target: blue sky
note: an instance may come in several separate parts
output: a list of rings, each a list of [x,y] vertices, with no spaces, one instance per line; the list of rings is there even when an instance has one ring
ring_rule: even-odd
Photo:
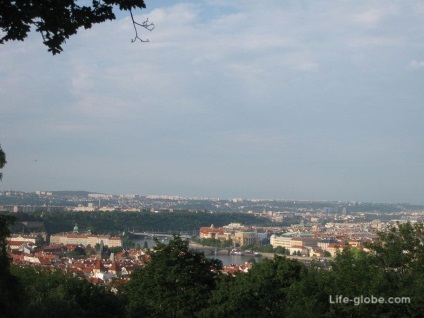
[[[140,21],[147,17],[157,26],[153,32],[143,32],[149,43],[131,43],[133,27],[127,14],[119,14],[118,20],[83,30],[69,40],[60,56],[50,56],[37,34],[31,34],[26,42],[9,43],[0,47],[0,142],[8,157],[0,189],[29,191],[44,190],[84,190],[109,193],[156,194],[191,196],[327,200],[381,202],[406,202],[424,204],[424,130],[424,5],[421,1],[317,0],[289,1],[200,0],[196,1],[146,1],[147,9],[135,13]]]

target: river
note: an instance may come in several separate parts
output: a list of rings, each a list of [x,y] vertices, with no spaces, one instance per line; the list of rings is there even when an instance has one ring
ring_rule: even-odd
[[[240,265],[252,259],[252,258],[257,262],[261,261],[262,257],[253,257],[253,255],[221,255],[223,254],[215,255],[205,255],[209,258],[211,258],[218,259],[222,261],[223,265]],[[149,239],[137,239],[133,240],[135,244],[138,244],[143,248],[146,241],[149,248],[156,246],[155,242],[153,240]],[[168,242],[165,239],[164,243]]]

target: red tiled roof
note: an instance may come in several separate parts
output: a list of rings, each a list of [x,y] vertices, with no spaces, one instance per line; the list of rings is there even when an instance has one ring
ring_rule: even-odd
[[[120,271],[120,267],[117,263],[116,261],[113,261],[109,269],[110,270],[117,272]]]
[[[8,240],[8,245],[18,246],[18,245],[20,246],[26,243],[29,243],[26,241],[20,241],[10,240],[9,242]]]
[[[39,257],[40,265],[45,266],[47,266],[52,265],[51,260],[46,258],[43,258]]]
[[[104,284],[104,281],[102,279],[94,277],[90,277],[86,278],[86,280],[93,284],[97,285],[98,284]]]
[[[106,269],[101,261],[102,260],[96,260],[96,261],[94,265],[94,269],[102,271],[105,271]]]

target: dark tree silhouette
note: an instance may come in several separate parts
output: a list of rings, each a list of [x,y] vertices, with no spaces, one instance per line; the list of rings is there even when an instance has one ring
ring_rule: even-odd
[[[147,20],[139,23],[134,20],[133,9],[145,9],[145,5],[144,0],[94,0],[90,1],[66,0],[52,0],[48,1],[28,0],[2,0],[0,3],[0,27],[4,34],[0,39],[0,45],[10,40],[14,41],[16,40],[23,41],[27,36],[33,26],[41,35],[44,43],[52,54],[59,54],[62,50],[62,44],[72,35],[76,34],[79,28],[83,27],[88,30],[94,24],[116,19],[114,11],[119,10],[129,12],[135,29],[135,36],[132,40],[132,42],[139,40],[143,42],[149,41],[141,38],[138,33],[137,28],[138,26],[150,31],[154,29],[154,25]]]
[[[7,163],[6,159],[6,155],[2,148],[1,149],[1,144],[0,146],[0,169],[2,169],[5,165]],[[3,175],[2,174],[0,171],[0,180],[1,180]]]
[[[207,306],[207,301],[219,278],[222,261],[207,258],[203,253],[190,250],[188,242],[183,240],[178,236],[174,236],[168,245],[156,241],[157,246],[149,254],[150,259],[144,268],[136,270],[127,284],[124,293],[128,300],[129,317],[196,317],[198,312]]]

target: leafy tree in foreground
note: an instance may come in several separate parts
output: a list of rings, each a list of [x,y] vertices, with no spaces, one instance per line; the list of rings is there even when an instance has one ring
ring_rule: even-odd
[[[9,261],[7,253],[7,238],[10,234],[9,226],[12,225],[12,224],[14,220],[13,216],[5,215],[0,215],[0,274],[9,270]]]
[[[423,224],[405,224],[378,235],[380,240],[368,245],[369,253],[353,249],[346,248],[340,253],[338,253],[329,270],[323,269],[315,263],[309,268],[302,280],[291,286],[286,311],[286,317],[395,317],[424,317],[424,273],[422,269],[423,263]],[[358,297],[377,297],[387,301],[392,297],[399,298],[406,297],[411,300],[404,303],[376,303],[372,304],[360,303]],[[335,301],[337,296],[349,297],[352,301],[346,304]],[[355,304],[355,299],[359,302]]]
[[[221,280],[218,289],[214,291],[209,303],[209,307],[201,312],[200,317],[284,317],[285,307],[289,305],[287,301],[287,294],[291,285],[300,280],[306,268],[298,261],[279,256],[275,256],[272,260],[266,259],[256,264],[250,269],[248,273],[241,273],[234,277],[229,277]]]
[[[103,287],[93,285],[87,281],[75,278],[58,271],[54,272],[37,268],[28,267],[22,268],[13,266],[12,271],[17,277],[21,283],[25,300],[21,310],[21,317],[56,317],[60,318],[87,317],[123,317],[125,312],[123,303],[119,297]]]
[[[0,215],[0,316],[3,315],[7,317],[19,317],[20,286],[19,286],[18,281],[10,272],[10,264],[7,252],[7,238],[10,234],[9,227],[13,222],[14,218],[12,216]]]
[[[0,169],[2,169],[5,165],[7,163],[6,159],[6,155],[2,148],[1,149],[1,144],[0,146]],[[3,175],[2,174],[0,171],[0,180],[1,180]]]
[[[424,272],[424,225],[421,223],[417,223],[413,225],[410,223],[400,224],[398,228],[394,227],[387,232],[383,232],[379,234],[379,240],[367,246],[375,252],[375,260],[378,266],[384,267],[389,272],[401,273]]]
[[[406,315],[417,317],[424,317],[424,223],[406,223],[390,229],[389,232],[379,233],[379,240],[367,246],[372,250],[372,262],[379,268],[384,269],[385,278],[387,283],[385,290],[388,295],[393,296],[406,296],[411,298],[411,304],[398,306],[405,310],[409,310]]]
[[[222,265],[221,261],[206,258],[204,254],[190,250],[187,241],[182,240],[179,236],[175,236],[167,245],[157,242],[157,246],[149,253],[150,259],[143,269],[135,271],[127,285],[124,293],[127,297],[129,313],[130,317],[196,317],[198,312],[206,306],[210,294],[215,288]]]
[[[33,26],[41,35],[44,43],[52,54],[60,53],[63,50],[61,46],[69,37],[77,33],[78,29],[82,27],[88,30],[94,24],[116,19],[114,11],[117,7],[122,11],[128,11],[131,16],[135,31],[135,36],[133,42],[137,40],[144,41],[138,36],[137,25],[151,31],[155,26],[147,20],[139,24],[134,20],[132,10],[137,8],[141,9],[145,8],[144,0],[94,0],[90,1],[74,0],[53,0],[49,1],[29,0],[2,0],[0,3],[0,28],[5,34],[0,39],[0,44],[13,40],[24,41]]]

